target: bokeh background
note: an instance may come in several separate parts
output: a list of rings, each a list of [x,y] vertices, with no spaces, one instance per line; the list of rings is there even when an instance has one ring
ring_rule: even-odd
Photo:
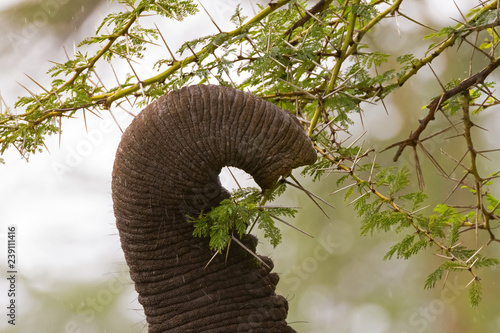
[[[75,119],[63,121],[63,135],[48,138],[46,143],[48,150],[29,157],[28,163],[14,148],[2,155],[7,164],[0,166],[0,275],[5,273],[7,225],[16,225],[18,230],[17,320],[15,327],[8,325],[2,310],[0,332],[18,332],[90,333],[99,332],[147,332],[144,315],[128,275],[114,222],[110,190],[111,168],[121,132],[133,118],[118,108],[115,113],[119,127],[108,113],[102,113],[102,119],[87,115],[88,132],[80,113]],[[258,251],[274,259],[276,272],[282,275],[277,291],[290,300],[289,321],[298,332],[380,333],[451,332],[500,332],[500,297],[499,270],[480,271],[484,286],[484,299],[478,308],[470,308],[466,286],[469,275],[451,275],[446,285],[440,284],[433,290],[423,290],[425,278],[443,261],[429,251],[409,260],[383,260],[384,253],[402,236],[391,233],[362,237],[359,231],[360,223],[352,208],[344,204],[343,193],[334,194],[337,175],[333,174],[314,184],[303,181],[307,187],[333,204],[337,209],[324,208],[330,218],[326,217],[299,191],[290,188],[278,203],[303,207],[293,223],[316,237],[312,239],[283,227],[283,243],[274,249],[263,241]],[[124,9],[120,3],[103,0],[49,0],[37,1],[3,0],[0,4],[0,88],[2,109],[13,106],[18,97],[29,94],[16,81],[34,91],[40,90],[24,73],[48,87],[50,79],[46,72],[53,65],[48,61],[63,62],[74,53],[74,45],[92,33],[107,14]],[[420,73],[386,101],[388,115],[381,104],[365,108],[363,127],[358,117],[352,118],[359,124],[352,129],[353,139],[366,130],[365,145],[380,150],[391,143],[405,137],[425,113],[421,108],[440,91],[439,84],[428,68]],[[395,55],[410,52],[421,57],[427,48],[420,42],[429,31],[400,17],[383,22],[367,35],[373,47]],[[427,0],[404,1],[402,9],[406,14],[430,26],[439,27],[453,25],[462,18],[455,4],[464,12],[476,5],[477,1]],[[173,50],[185,41],[217,31],[206,14],[202,12],[181,22],[155,21]],[[211,0],[202,2],[222,30],[233,29],[228,19],[240,1],[246,14],[252,15],[264,1]],[[431,63],[444,83],[454,76],[465,77],[469,69],[470,51],[463,47]],[[491,108],[475,120],[491,132],[476,132],[478,145],[485,149],[498,148],[499,110]],[[425,160],[423,166],[429,203],[442,201],[453,186],[438,175],[431,163]],[[446,143],[429,141],[426,148],[437,155],[440,148],[454,152],[458,149],[452,141]],[[494,172],[499,164],[498,156],[491,155],[491,161],[484,160],[484,172]],[[7,284],[3,277],[0,281],[0,308],[5,309]],[[154,73],[147,56],[138,70],[149,76]],[[377,162],[389,165],[393,152],[387,152],[377,157]],[[227,188],[236,186],[226,171],[220,177]],[[473,199],[466,193],[458,192],[450,201]],[[115,80],[110,69],[102,67],[100,74],[109,80]],[[500,257],[499,245],[494,245],[484,253]],[[478,56],[471,66],[477,70],[485,65]],[[239,171],[240,182],[251,184],[249,177]],[[115,65],[116,72],[130,72],[128,67]],[[411,158],[406,154],[400,163],[412,164]],[[162,56],[155,52],[150,59]]]

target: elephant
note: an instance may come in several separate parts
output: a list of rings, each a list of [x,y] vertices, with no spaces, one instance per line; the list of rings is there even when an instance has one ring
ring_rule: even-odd
[[[285,298],[276,294],[275,289],[279,279],[277,273],[271,273],[273,266],[271,259],[259,256],[267,265],[261,264],[240,246],[231,245],[228,256],[219,255],[206,266],[214,254],[207,239],[193,237],[193,224],[187,222],[187,216],[195,216],[214,207],[230,196],[220,183],[219,174],[224,166],[232,166],[242,169],[251,175],[262,190],[266,190],[294,168],[314,163],[318,157],[312,142],[294,115],[250,93],[233,88],[215,85],[192,85],[170,92],[151,103],[136,116],[123,135],[117,151],[112,173],[112,194],[114,213],[124,255],[146,316],[149,332],[296,332],[286,322],[288,304]],[[239,240],[254,252],[258,241],[254,236],[244,235]]]

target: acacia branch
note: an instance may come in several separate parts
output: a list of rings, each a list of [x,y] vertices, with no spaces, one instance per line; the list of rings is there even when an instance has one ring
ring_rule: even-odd
[[[468,168],[468,174],[472,175],[474,179],[474,185],[476,200],[475,208],[478,214],[480,211],[483,218],[483,223],[479,223],[479,214],[476,215],[476,220],[473,226],[476,231],[480,228],[487,230],[490,236],[490,241],[499,241],[491,229],[490,219],[496,219],[494,214],[495,208],[490,213],[484,203],[485,192],[483,189],[483,185],[487,182],[486,179],[481,176],[479,172],[477,158],[480,153],[474,146],[471,130],[475,125],[470,118],[470,96],[467,92],[463,92],[464,98],[462,109],[464,116],[464,137],[467,144],[467,151],[470,157],[470,165]]]
[[[472,32],[470,28],[473,23],[486,12],[497,8],[497,0],[494,0],[489,3],[479,10],[473,17],[466,22],[449,37],[449,38],[442,42],[440,46],[433,52],[427,56],[414,62],[412,65],[412,68],[399,78],[396,84],[398,86],[402,86],[405,82],[419,71],[423,67],[427,64],[430,63],[444,51],[448,48],[454,45],[457,39],[461,38],[465,38],[465,36]],[[388,86],[387,89],[391,89],[391,86]]]
[[[81,77],[86,70],[92,70],[105,53],[109,51],[114,43],[118,38],[127,34],[129,30],[140,15],[145,9],[143,7],[132,10],[131,16],[121,30],[107,37],[108,41],[98,53],[81,66],[74,67],[71,78],[60,86],[51,90],[44,96],[39,98],[38,104],[30,109],[23,115],[8,115],[3,118],[0,123],[0,130],[7,128],[7,124],[11,121],[15,121],[23,124],[29,131],[33,131],[38,124],[49,122],[52,118],[62,116],[67,112],[74,111],[82,106],[78,106],[68,105],[59,100],[60,103],[57,108],[44,108],[44,103],[55,96],[59,99],[59,93],[68,89]],[[139,82],[125,88],[120,88],[112,92],[89,96],[91,103],[85,103],[84,108],[97,106],[107,108],[115,101],[119,99],[124,98],[147,86],[164,81],[170,76],[187,65],[197,61],[200,56],[210,54],[224,42],[235,36],[246,33],[250,28],[273,12],[290,2],[292,0],[282,0],[269,3],[269,5],[239,28],[227,33],[222,33],[213,37],[217,39],[218,43],[212,43],[206,46],[200,51],[180,61],[176,61],[165,71],[155,76]],[[12,138],[2,135],[0,141],[2,151],[6,149],[7,145],[12,144],[19,136]],[[37,146],[42,137],[35,136],[34,146]],[[29,115],[33,115],[31,120],[26,119]]]
[[[281,0],[270,4],[250,20],[235,30],[221,33],[215,36],[219,44],[211,43],[203,48],[198,52],[180,61],[176,61],[166,70],[155,76],[142,81],[140,81],[129,87],[112,92],[99,95],[95,95],[91,97],[91,100],[98,101],[102,101],[105,106],[109,107],[112,102],[129,95],[139,90],[140,89],[155,83],[162,82],[167,78],[186,66],[197,61],[202,56],[213,52],[224,42],[235,36],[241,35],[249,31],[251,27],[252,27],[270,14],[291,1],[292,0]]]
[[[484,83],[485,79],[498,67],[500,66],[500,57],[498,57],[482,70],[464,80],[454,88],[444,91],[440,96],[435,98],[427,107],[429,110],[428,114],[423,119],[419,120],[420,124],[418,128],[413,132],[410,135],[408,139],[397,142],[386,147],[383,151],[399,146],[399,147],[393,159],[396,162],[399,158],[406,147],[411,146],[415,147],[420,140],[420,135],[426,128],[431,121],[435,119],[435,115],[440,106],[446,101],[452,97],[465,91],[468,91],[472,86]]]
[[[324,157],[334,164],[335,164],[338,169],[347,172],[354,181],[355,181],[358,186],[365,185],[369,188],[369,193],[373,193],[375,195],[384,202],[388,204],[393,211],[404,214],[409,219],[410,223],[415,229],[417,233],[422,234],[426,236],[430,242],[434,244],[442,250],[446,250],[449,248],[436,239],[436,238],[431,235],[429,231],[421,228],[415,220],[411,213],[409,213],[404,210],[397,204],[393,198],[385,195],[376,189],[374,182],[364,180],[353,172],[353,169],[343,164],[338,160],[328,154],[326,150],[321,148],[317,145],[315,145],[316,150]]]
[[[129,21],[118,33],[113,35],[109,37],[108,42],[94,57],[92,57],[88,63],[75,69],[75,73],[72,78],[52,93],[56,93],[64,89],[64,88],[73,84],[84,70],[88,69],[93,68],[99,59],[110,49],[113,44],[118,38],[127,34],[130,28],[140,15],[142,11],[141,9],[137,12],[133,12]]]
[[[392,196],[386,196],[377,189],[375,184],[371,180],[371,175],[368,181],[361,178],[361,177],[354,173],[354,167],[348,167],[342,163],[342,159],[338,159],[332,156],[324,149],[315,144],[315,147],[319,154],[331,162],[338,169],[348,173],[351,178],[359,188],[365,186],[369,189],[362,196],[372,193],[376,196],[383,202],[389,205],[390,209],[393,211],[404,215],[414,229],[416,234],[425,237],[428,242],[436,246],[442,254],[443,252],[447,256],[437,255],[452,261],[458,262],[463,265],[463,268],[471,273],[475,279],[480,280],[479,276],[475,273],[474,262],[470,261],[484,246],[479,249],[469,260],[465,260],[458,257],[453,253],[453,250],[456,245],[446,245],[434,236],[431,231],[426,228],[422,228],[419,224],[414,212],[409,212],[397,204]],[[486,224],[478,227],[482,229],[487,229],[490,233],[491,238],[489,242],[495,241],[500,242],[500,240],[496,238]],[[465,231],[472,230],[470,227],[462,230]]]
[[[352,10],[348,17],[348,24],[346,34],[340,50],[340,57],[337,59],[332,71],[328,85],[325,91],[325,95],[326,94],[330,93],[334,88],[338,78],[343,62],[347,59],[348,55],[348,48],[353,44],[353,38],[354,30],[358,16]],[[320,117],[323,111],[322,107],[320,102],[311,120],[311,123],[308,132],[308,136],[312,136],[314,128],[315,128]],[[360,0],[355,0],[353,5],[359,4]]]
[[[396,0],[391,6],[379,14],[374,18],[365,26],[354,34],[357,15],[351,12],[349,18],[347,32],[335,64],[327,87],[324,93],[325,96],[333,91],[343,63],[346,59],[357,51],[357,45],[365,34],[376,24],[399,7],[403,0]],[[321,107],[318,107],[311,121],[311,124],[307,135],[312,136],[313,131],[316,126],[322,111]],[[360,2],[358,0],[355,4]]]
[[[292,25],[284,34],[284,36],[290,36],[293,31],[299,27],[303,26],[312,16],[323,11],[324,10],[330,5],[333,0],[321,0],[312,7],[312,8],[308,10],[304,16]]]

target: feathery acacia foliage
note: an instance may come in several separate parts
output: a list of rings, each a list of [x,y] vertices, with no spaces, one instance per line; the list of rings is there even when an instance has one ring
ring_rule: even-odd
[[[378,25],[387,20],[414,20],[403,11],[404,0],[321,0],[308,7],[307,1],[293,0],[272,1],[251,18],[244,17],[239,5],[231,19],[235,29],[185,42],[175,54],[170,51],[165,37],[156,26],[148,27],[140,23],[143,16],[154,14],[160,19],[180,20],[198,10],[192,0],[137,1],[122,1],[129,10],[108,15],[93,36],[83,40],[73,58],[52,68],[48,73],[54,78],[50,87],[42,87],[17,101],[15,107],[25,111],[15,115],[8,109],[0,115],[0,151],[14,147],[25,156],[42,150],[45,136],[60,133],[62,120],[73,117],[77,113],[110,111],[126,102],[143,106],[169,91],[186,85],[209,82],[244,89],[295,113],[307,130],[319,155],[317,163],[304,169],[304,174],[316,181],[328,173],[341,173],[336,185],[346,189],[345,200],[353,205],[362,221],[361,233],[394,232],[403,234],[401,241],[391,247],[384,258],[407,258],[425,250],[432,251],[444,261],[427,279],[424,287],[431,288],[448,273],[467,272],[473,277],[468,286],[472,305],[478,305],[482,292],[478,270],[498,263],[498,259],[485,257],[481,251],[500,242],[497,236],[499,200],[492,195],[490,189],[498,177],[498,170],[490,170],[490,174],[484,175],[478,165],[480,159],[493,152],[477,148],[473,131],[477,115],[500,104],[494,90],[496,84],[490,74],[500,65],[497,49],[500,41],[499,32],[498,1],[480,1],[456,24],[431,33],[421,43],[429,48],[424,54],[388,54],[374,49],[366,37]],[[482,67],[444,84],[435,76],[441,87],[425,107],[427,115],[417,123],[408,138],[390,145],[384,151],[395,149],[394,162],[407,152],[415,162],[415,175],[406,167],[376,164],[377,153],[350,139],[349,128],[354,124],[353,115],[362,116],[366,105],[375,103],[384,105],[384,100],[408,82],[424,68],[432,68],[430,63],[458,46],[469,49]],[[250,223],[257,222],[275,246],[281,237],[273,221],[278,215],[293,216],[294,210],[286,208],[266,208],[264,203],[277,194],[275,190],[261,194],[253,190],[240,190],[219,207],[192,220],[196,236],[211,236],[211,247],[219,252],[226,247],[233,233],[241,234],[248,232]],[[434,203],[428,201],[423,191],[423,177],[418,153],[430,160],[443,177],[456,185],[450,195],[459,190],[471,192],[474,200],[453,206],[445,204],[447,198]],[[452,138],[466,150],[462,157],[442,152],[456,164],[452,170],[444,170],[441,161],[426,149],[427,140],[445,140],[444,135],[453,130],[460,133]],[[118,61],[127,61],[132,70],[116,86],[105,88],[96,70],[96,63],[107,63],[111,65]],[[163,42],[171,56],[155,61],[156,76],[138,77],[131,63],[141,60],[147,50],[157,47]],[[463,237],[479,233],[487,235],[487,242],[468,248],[461,245]],[[429,124],[438,118],[448,119],[448,125],[430,134]],[[422,189],[414,189],[410,184],[416,178]],[[452,175],[457,169],[464,172],[458,180]],[[98,52],[83,51],[90,46],[98,46]]]
[[[248,227],[258,224],[258,227],[263,230],[265,235],[273,246],[277,246],[281,241],[281,234],[278,228],[274,224],[273,218],[282,215],[286,217],[294,217],[298,210],[287,207],[271,207],[259,206],[262,199],[259,189],[253,188],[247,188],[234,191],[230,199],[223,200],[219,206],[212,209],[208,212],[201,212],[198,217],[190,217],[189,222],[193,223],[195,229],[193,233],[195,237],[210,237],[210,247],[217,252],[224,250],[229,243],[233,232],[241,236],[247,233]]]

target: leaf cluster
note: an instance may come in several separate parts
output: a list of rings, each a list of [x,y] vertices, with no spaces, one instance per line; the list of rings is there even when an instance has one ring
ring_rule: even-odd
[[[273,246],[277,246],[281,241],[281,232],[275,225],[274,218],[281,216],[293,218],[297,211],[294,209],[286,207],[264,207],[260,205],[265,196],[256,188],[247,188],[234,191],[230,199],[225,199],[216,207],[207,212],[202,212],[196,217],[188,217],[188,222],[193,223],[194,227],[193,235],[196,237],[210,238],[209,244],[212,249],[218,252],[223,251],[228,245],[231,240],[232,236],[236,235],[240,237],[245,234],[250,226],[257,224],[259,229],[263,230],[265,236]]]

